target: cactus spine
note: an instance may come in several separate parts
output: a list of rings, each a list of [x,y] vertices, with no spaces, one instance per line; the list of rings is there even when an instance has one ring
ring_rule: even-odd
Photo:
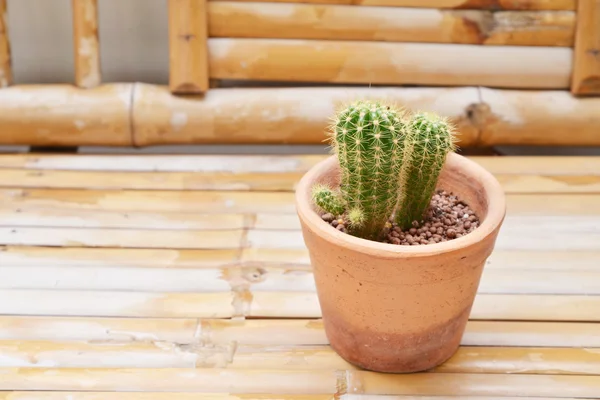
[[[337,113],[331,137],[340,164],[341,174],[340,191],[347,209],[350,223],[350,234],[372,240],[377,239],[391,216],[396,205],[399,187],[399,177],[402,163],[404,136],[406,132],[402,111],[383,105],[379,102],[356,101]]]
[[[418,113],[413,115],[408,125],[408,132],[405,140],[403,165],[401,173],[401,182],[399,207],[396,214],[396,222],[403,230],[411,227],[413,221],[421,221],[428,209],[438,181],[439,175],[445,162],[447,153],[455,150],[454,129],[445,118],[429,113]]]
[[[334,216],[339,216],[343,214],[345,210],[345,206],[341,198],[338,193],[334,193],[330,188],[322,184],[318,184],[313,187],[312,192],[313,200],[318,207],[325,212],[330,213]]]

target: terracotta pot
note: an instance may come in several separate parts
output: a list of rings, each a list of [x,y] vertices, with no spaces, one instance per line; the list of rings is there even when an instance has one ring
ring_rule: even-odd
[[[503,191],[495,177],[471,160],[454,153],[449,153],[437,187],[451,191],[468,204],[479,216],[481,225],[468,235],[450,241],[420,246],[402,246],[365,240],[340,232],[322,220],[313,207],[310,188],[317,182],[338,186],[339,163],[334,155],[313,167],[300,181],[296,193],[296,205],[304,239],[314,271],[314,276],[326,334],[333,349],[348,362],[364,369],[382,372],[414,372],[430,369],[449,359],[458,348],[474,301],[485,262],[492,251],[505,214],[505,199]]]

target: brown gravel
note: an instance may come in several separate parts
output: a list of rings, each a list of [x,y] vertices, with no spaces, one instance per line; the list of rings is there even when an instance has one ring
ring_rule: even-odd
[[[445,191],[437,191],[432,198],[431,206],[424,221],[414,221],[412,227],[405,232],[393,223],[383,242],[401,245],[425,245],[448,241],[461,237],[475,230],[479,225],[479,218],[467,205],[456,196]],[[323,214],[322,219],[341,231],[346,232],[343,216],[334,216],[330,214]]]

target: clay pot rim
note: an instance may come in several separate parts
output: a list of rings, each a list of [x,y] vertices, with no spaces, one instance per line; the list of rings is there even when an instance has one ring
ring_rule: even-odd
[[[295,193],[296,209],[299,217],[308,228],[335,246],[339,246],[379,257],[401,258],[417,256],[429,256],[470,247],[484,240],[495,232],[503,222],[506,211],[506,203],[505,194],[498,180],[487,170],[475,162],[463,156],[453,153],[449,153],[446,162],[464,171],[465,175],[475,178],[482,184],[488,203],[488,212],[482,222],[477,229],[467,235],[449,241],[419,246],[403,246],[378,242],[356,237],[339,231],[321,219],[320,215],[312,209],[311,188],[314,181],[337,162],[337,157],[333,155],[316,164],[302,177],[297,186]]]

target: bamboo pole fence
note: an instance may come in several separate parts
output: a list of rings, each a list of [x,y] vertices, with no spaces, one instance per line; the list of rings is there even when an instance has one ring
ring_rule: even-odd
[[[0,88],[6,87],[12,83],[11,53],[10,48],[10,42],[8,34],[7,0],[0,0]]]
[[[461,147],[506,145],[599,146],[600,100],[597,81],[600,68],[600,7],[597,1],[553,0],[510,1],[464,0],[369,0],[356,2],[347,0],[273,1],[169,0],[168,5],[170,83],[166,86],[141,83],[101,83],[97,0],[72,0],[75,61],[74,84],[13,85],[6,0],[0,0],[0,87],[0,108],[7,111],[0,114],[0,144],[55,146],[141,146],[179,144],[320,144],[324,138],[323,127],[338,103],[363,96],[393,101],[409,109],[430,109],[450,118],[458,128]],[[220,81],[242,81],[250,84],[221,88]],[[280,83],[281,87],[260,87],[264,81]]]
[[[97,86],[101,83],[99,51],[98,27],[97,6],[97,0],[72,0],[74,37],[75,67],[75,85],[82,88],[89,88]]]
[[[600,1],[580,1],[578,3],[578,20],[576,36],[576,44],[574,56],[574,69],[572,79],[571,89],[574,94],[585,95],[600,95]]]

